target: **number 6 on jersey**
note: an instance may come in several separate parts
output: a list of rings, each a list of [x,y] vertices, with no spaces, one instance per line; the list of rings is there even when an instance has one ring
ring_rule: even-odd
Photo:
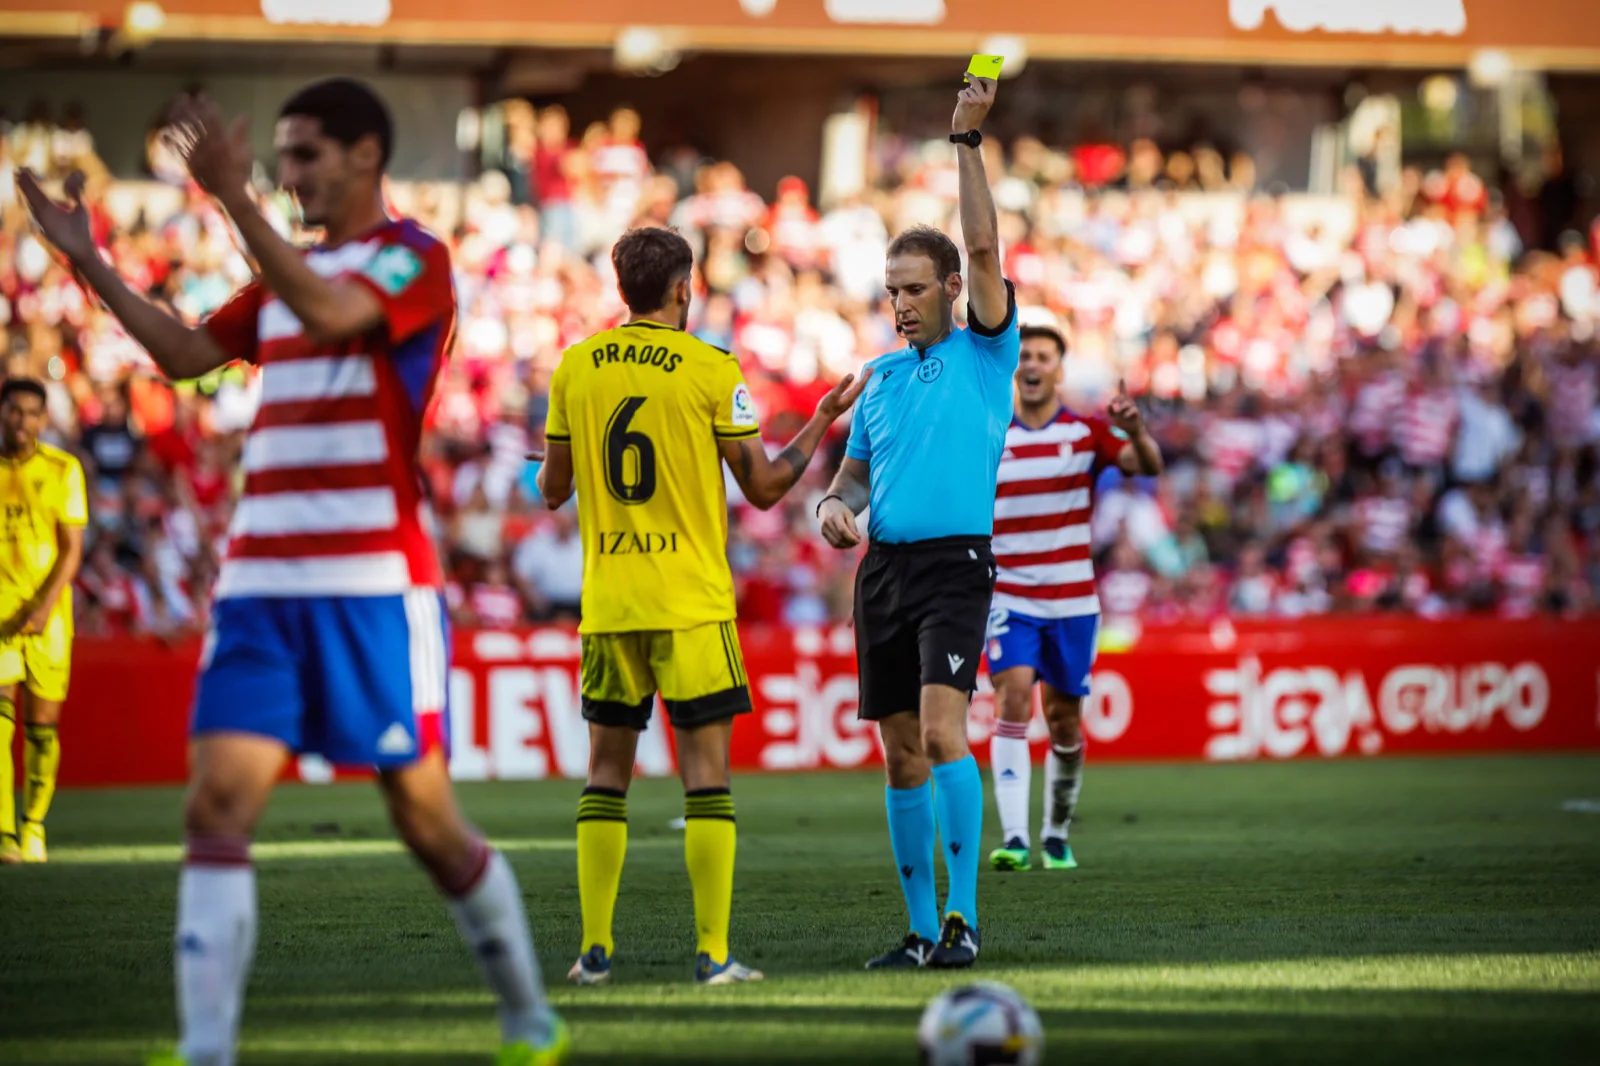
[[[656,491],[656,453],[653,441],[643,432],[629,429],[630,423],[648,398],[639,396],[627,396],[614,410],[608,422],[605,437],[605,479],[609,493],[621,503],[633,505],[649,501]]]

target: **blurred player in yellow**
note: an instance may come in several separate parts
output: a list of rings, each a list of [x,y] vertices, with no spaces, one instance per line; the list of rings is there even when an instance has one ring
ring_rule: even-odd
[[[824,396],[802,431],[773,460],[763,446],[757,412],[736,358],[685,333],[691,297],[692,251],[684,238],[670,229],[644,228],[625,233],[611,252],[620,290],[630,313],[625,323],[568,349],[552,379],[547,429],[548,453],[537,480],[546,505],[556,510],[577,491],[584,563],[580,632],[582,643],[582,714],[590,724],[591,756],[586,787],[579,802],[577,835],[584,952],[568,976],[578,984],[599,984],[611,977],[612,920],[627,842],[626,801],[639,733],[647,726],[659,691],[673,729],[685,798],[685,855],[693,893],[697,938],[696,981],[713,985],[758,980],[763,975],[733,959],[728,945],[735,846],[734,808],[729,785],[729,747],[734,717],[752,709],[737,632],[732,578],[726,557],[727,507],[722,465],[726,461],[748,501],[769,509],[798,481],[831,423],[852,406],[865,383],[848,376]]]
[[[0,863],[46,862],[44,820],[53,796],[60,759],[57,726],[68,686],[73,629],[71,587],[82,558],[87,511],[83,471],[76,457],[38,440],[46,420],[46,391],[38,381],[12,378],[0,386],[0,506],[4,506],[0,540]],[[26,779],[20,841],[16,816],[12,749],[19,702],[23,703]]]

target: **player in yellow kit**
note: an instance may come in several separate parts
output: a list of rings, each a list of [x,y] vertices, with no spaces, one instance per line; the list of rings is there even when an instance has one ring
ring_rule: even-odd
[[[3,508],[3,525],[0,529],[0,863],[44,862],[47,858],[43,823],[54,792],[61,751],[56,730],[68,686],[73,629],[71,587],[81,561],[87,510],[83,471],[76,457],[38,440],[46,420],[46,391],[40,383],[26,379],[10,379],[0,386],[0,504]],[[23,703],[26,781],[20,839],[16,817],[12,745],[19,701]]]
[[[735,622],[733,581],[726,557],[727,507],[721,464],[726,461],[749,502],[770,509],[798,481],[830,424],[853,404],[865,382],[846,377],[820,401],[812,419],[774,460],[761,443],[758,415],[736,358],[685,333],[691,296],[692,251],[682,236],[671,230],[644,227],[624,234],[612,251],[619,287],[630,313],[626,323],[567,349],[551,383],[545,462],[537,479],[547,507],[559,508],[577,491],[584,563],[581,617],[583,715],[590,722],[591,764],[578,812],[578,869],[584,952],[568,976],[579,984],[601,984],[611,973],[612,920],[626,845],[626,800],[639,732],[647,726],[659,691],[673,729],[685,797],[685,853],[694,899],[697,938],[696,981],[712,985],[757,980],[763,975],[732,958],[728,943],[735,837],[728,759],[733,718],[752,709]]]

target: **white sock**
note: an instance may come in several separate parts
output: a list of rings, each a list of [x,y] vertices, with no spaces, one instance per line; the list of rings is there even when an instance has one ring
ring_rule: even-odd
[[[233,1066],[244,991],[253,958],[257,919],[255,872],[249,864],[216,865],[185,864],[180,877],[175,957],[180,1031],[180,1052],[190,1066]]]
[[[1068,750],[1052,746],[1045,762],[1044,806],[1042,837],[1067,840],[1070,821],[1081,791],[1084,747],[1081,742]]]
[[[996,802],[1002,826],[1003,841],[1008,843],[1014,838],[1020,838],[1024,847],[1029,846],[1029,813],[1031,785],[1031,756],[1026,738],[1027,724],[1002,721],[996,722],[996,731],[991,740],[991,764]]]
[[[519,886],[507,861],[499,851],[491,851],[482,875],[465,894],[448,901],[448,908],[460,933],[478,961],[485,978],[499,1000],[499,1018],[504,1042],[526,1041],[538,1048],[548,1041],[553,1020],[536,960]]]

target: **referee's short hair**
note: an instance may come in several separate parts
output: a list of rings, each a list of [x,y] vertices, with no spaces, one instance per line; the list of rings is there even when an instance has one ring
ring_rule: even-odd
[[[655,227],[640,227],[627,231],[612,248],[612,260],[623,300],[631,312],[638,314],[658,310],[667,304],[672,286],[693,269],[693,252],[687,240],[674,229]]]
[[[42,403],[48,403],[48,396],[45,386],[39,381],[31,378],[21,377],[13,377],[5,380],[0,386],[0,403],[4,403],[17,394],[23,394],[36,397]]]
[[[1067,351],[1067,345],[1063,334],[1053,326],[1043,325],[1027,325],[1019,328],[1019,341],[1025,341],[1036,338],[1045,338],[1050,340],[1055,346],[1059,355],[1064,358]]]
[[[893,239],[887,251],[888,258],[905,255],[919,255],[932,259],[941,282],[952,274],[959,274],[961,270],[961,255],[955,244],[948,235],[931,226],[917,225],[906,230]]]
[[[386,169],[392,153],[393,125],[389,111],[375,91],[358,79],[338,77],[315,82],[297,91],[280,109],[279,118],[304,117],[319,120],[322,134],[348,149],[367,136],[376,138],[380,151],[380,170]]]

